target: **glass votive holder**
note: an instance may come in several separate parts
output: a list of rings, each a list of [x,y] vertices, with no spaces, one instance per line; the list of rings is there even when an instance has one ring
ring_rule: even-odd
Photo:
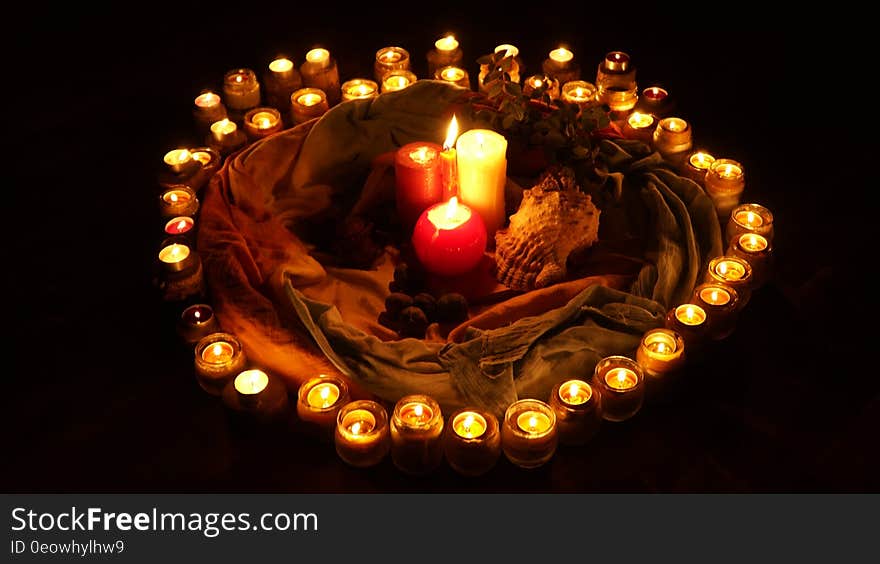
[[[723,284],[734,289],[738,295],[737,307],[740,311],[749,302],[753,280],[751,265],[742,258],[725,255],[713,258],[710,262],[703,281],[711,283]]]
[[[379,93],[379,89],[377,83],[371,80],[365,79],[353,79],[343,83],[341,88],[342,92],[342,101],[367,99],[376,97]]]
[[[292,123],[299,124],[321,116],[329,110],[328,102],[325,94],[322,90],[314,88],[305,88],[295,91],[290,98]]]
[[[636,353],[636,361],[642,368],[645,376],[646,390],[647,397],[652,400],[660,398],[666,394],[675,383],[678,375],[685,362],[685,346],[683,337],[674,330],[664,328],[656,328],[648,331],[644,334]]]
[[[672,104],[671,99],[667,90],[658,86],[652,86],[644,89],[642,91],[635,109],[641,112],[651,114],[659,118],[666,117],[670,112],[672,108]]]
[[[194,99],[193,116],[197,128],[200,134],[204,135],[208,133],[208,129],[212,123],[216,122],[228,117],[226,108],[219,95],[211,91],[205,91],[200,94]]]
[[[336,451],[341,460],[354,467],[369,467],[380,463],[389,452],[391,443],[387,412],[380,404],[370,400],[358,400],[345,405],[338,411],[334,439]]]
[[[725,254],[745,260],[752,267],[752,280],[751,287],[755,289],[763,285],[769,277],[772,263],[772,248],[769,242],[764,236],[754,233],[747,233],[739,236],[730,242]]]
[[[549,52],[547,57],[542,63],[542,71],[545,75],[554,79],[558,84],[581,79],[581,71],[580,67],[574,60],[574,53],[565,47],[560,47]]]
[[[187,148],[171,149],[164,155],[163,160],[168,174],[173,175],[179,178],[184,178],[189,176],[197,170],[200,166],[198,162],[193,157],[191,152]]]
[[[199,340],[194,350],[195,354],[195,372],[198,383],[209,394],[219,396],[226,385],[231,380],[244,369],[247,359],[241,344],[234,335],[223,332],[217,332],[208,335]]]
[[[436,400],[427,395],[415,394],[402,397],[395,405],[391,420],[391,452],[392,460],[396,467],[406,473],[416,475],[426,474],[437,468],[442,460],[443,452],[442,434],[444,423],[440,408]]]
[[[774,233],[773,220],[773,215],[769,209],[759,204],[751,203],[747,203],[736,206],[732,211],[726,226],[725,237],[728,244],[740,235],[746,233],[755,233],[761,235],[770,243],[772,243]]]
[[[677,166],[681,164],[689,153],[692,147],[692,129],[686,120],[676,117],[668,117],[660,120],[654,132],[653,139],[654,148],[658,151],[665,160]]]
[[[706,192],[713,201],[720,220],[727,221],[733,208],[737,206],[745,186],[745,173],[743,165],[733,159],[716,159],[711,165],[706,173],[704,186]]]
[[[303,64],[299,67],[304,86],[321,90],[326,96],[329,107],[334,105],[340,101],[340,83],[339,72],[337,63],[328,50],[321,48],[315,48],[307,52]]]
[[[622,133],[625,138],[638,140],[650,146],[653,140],[653,135],[655,127],[655,119],[652,115],[635,111],[631,113],[626,119],[623,124]]]
[[[614,422],[624,421],[634,416],[641,408],[644,402],[645,392],[644,373],[638,363],[631,359],[623,356],[614,355],[601,359],[595,367],[592,382],[593,386],[598,389],[601,396],[603,419]]]
[[[469,90],[471,87],[468,73],[463,68],[455,66],[447,66],[436,69],[434,76],[435,79]]]
[[[156,279],[164,302],[184,302],[204,295],[205,289],[202,262],[198,254],[182,236],[175,236],[167,239],[161,243],[157,258],[161,273]]]
[[[611,51],[605,55],[604,59],[600,63],[597,70],[596,83],[600,93],[609,89],[624,90],[629,90],[636,86],[636,70],[629,55],[621,51]]]
[[[181,184],[177,184],[169,187],[159,195],[159,207],[161,217],[167,219],[183,216],[193,216],[198,212],[199,206],[199,201],[193,189],[187,185]]]
[[[281,113],[273,107],[258,107],[250,110],[245,114],[244,121],[244,127],[249,140],[253,141],[261,139],[278,132],[283,129],[283,123]]]
[[[269,63],[267,71],[264,75],[263,83],[265,87],[265,93],[266,105],[274,108],[283,113],[287,111],[291,94],[303,87],[302,78],[293,61],[285,56],[278,56]]]
[[[728,285],[713,282],[700,284],[694,289],[691,300],[695,304],[702,308],[705,312],[707,317],[708,337],[714,340],[724,339],[734,331],[739,309],[739,296],[737,291]]]
[[[206,139],[206,143],[223,157],[227,156],[245,145],[247,141],[247,135],[241,131],[235,122],[228,119],[223,119],[210,125],[210,134]]]
[[[546,75],[532,75],[524,80],[522,87],[523,94],[536,98],[538,98],[545,93],[552,101],[560,97],[559,82],[555,79]]]
[[[222,164],[222,158],[218,151],[209,147],[197,147],[190,150],[195,160],[200,164],[200,168],[191,176],[187,179],[186,184],[193,190],[197,192],[203,188],[210,180]]]
[[[558,435],[556,423],[556,415],[549,405],[542,401],[534,399],[522,399],[511,404],[506,411],[502,427],[502,449],[507,459],[513,464],[522,468],[536,468],[548,462],[555,452],[558,444]]]
[[[470,476],[483,475],[494,467],[501,453],[501,437],[497,418],[488,412],[472,409],[462,409],[452,414],[445,432],[444,441],[444,452],[446,460],[455,471],[463,475]]]
[[[601,424],[601,399],[598,392],[594,390],[592,386],[583,380],[573,379],[556,384],[552,390],[548,402],[556,417],[558,437],[559,443],[565,445],[583,445],[590,441],[597,433]]]
[[[328,435],[332,434],[337,422],[337,415],[342,406],[350,401],[349,385],[339,377],[331,375],[320,375],[306,381],[299,387],[297,396],[296,413],[301,421]]]
[[[378,50],[375,55],[374,70],[375,81],[380,84],[388,73],[398,70],[410,70],[410,56],[407,50],[396,46],[389,46]]]
[[[435,41],[435,47],[428,52],[426,56],[428,67],[429,76],[435,75],[438,70],[447,67],[460,67],[463,60],[463,52],[459,45],[459,43],[452,34],[449,34]]]
[[[381,83],[381,93],[403,90],[417,81],[416,75],[408,70],[403,69],[391,71],[384,76]]]
[[[241,372],[232,379],[223,389],[221,397],[224,404],[237,419],[242,422],[264,424],[280,424],[286,421],[289,408],[289,402],[287,388],[281,379],[260,369],[249,369]]]
[[[195,222],[194,218],[187,216],[178,216],[164,221],[163,228],[163,232],[170,237],[178,237],[191,238],[194,234]]]
[[[694,303],[687,303],[676,306],[668,311],[665,320],[665,327],[674,331],[681,336],[689,353],[694,353],[700,349],[709,336],[709,326],[707,313],[701,306]]]
[[[687,156],[680,171],[681,175],[692,180],[701,186],[704,185],[706,175],[712,163],[716,160],[714,156],[705,151],[695,151]]]
[[[177,333],[184,342],[190,344],[195,344],[208,335],[219,332],[220,330],[219,324],[210,305],[201,303],[191,305],[183,310],[177,323]]]
[[[237,122],[249,110],[260,105],[261,95],[259,82],[253,70],[246,68],[237,68],[225,73],[223,81],[223,92],[225,103],[228,109],[230,119]]]
[[[597,89],[595,85],[585,81],[570,81],[563,84],[561,94],[561,98],[567,102],[576,104],[582,109],[594,106],[598,104],[597,95]]]

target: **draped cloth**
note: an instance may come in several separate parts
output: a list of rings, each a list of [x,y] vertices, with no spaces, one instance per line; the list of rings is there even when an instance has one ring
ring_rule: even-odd
[[[383,156],[409,141],[440,141],[462,91],[435,81],[420,81],[409,88],[370,99],[342,103],[320,118],[268,137],[231,156],[205,189],[199,221],[198,246],[220,326],[239,337],[251,362],[282,377],[291,389],[318,373],[337,374],[350,380],[354,397],[372,397],[391,403],[410,392],[433,395],[445,412],[468,405],[483,408],[501,417],[508,404],[523,396],[546,399],[555,383],[573,377],[588,379],[597,361],[610,354],[633,354],[644,331],[661,325],[668,308],[687,301],[711,257],[722,253],[720,230],[712,202],[698,185],[682,177],[642,143],[607,138],[600,142],[601,183],[593,196],[601,211],[600,240],[586,255],[569,282],[473,306],[469,320],[450,331],[448,338],[401,339],[378,322],[398,255],[388,247],[371,269],[344,268],[321,260],[312,243],[298,234],[298,227],[337,205],[365,206],[366,186],[390,170]]]

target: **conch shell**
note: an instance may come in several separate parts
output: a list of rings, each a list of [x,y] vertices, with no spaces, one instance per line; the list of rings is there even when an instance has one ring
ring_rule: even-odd
[[[600,212],[592,202],[590,197],[579,190],[571,170],[558,168],[547,171],[535,186],[523,192],[523,198],[517,212],[511,216],[509,226],[496,232],[495,236],[496,248],[495,255],[497,281],[512,289],[525,291],[549,286],[565,280],[567,259],[572,252],[592,245],[597,239]]]

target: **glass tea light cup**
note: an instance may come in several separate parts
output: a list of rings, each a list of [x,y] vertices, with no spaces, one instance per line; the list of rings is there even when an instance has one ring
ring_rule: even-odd
[[[653,86],[643,89],[640,96],[635,109],[641,112],[651,114],[659,118],[667,117],[671,109],[671,99],[667,90],[659,86]]]
[[[652,115],[635,111],[630,114],[623,123],[622,133],[625,138],[638,140],[650,146],[653,140],[653,135],[655,127],[655,119]]]
[[[582,109],[594,106],[598,104],[596,86],[586,81],[579,80],[577,81],[570,81],[563,84],[561,92],[561,98],[567,102],[576,104]]]
[[[434,74],[434,79],[469,90],[471,87],[468,73],[465,69],[455,66],[446,66],[437,69]]]
[[[157,255],[157,264],[161,273],[156,276],[156,282],[161,292],[163,301],[170,302],[183,302],[204,296],[205,284],[201,259],[197,252],[191,246],[191,242],[180,236],[172,236],[160,243],[160,249]]]
[[[169,150],[164,156],[163,161],[167,170],[171,174],[180,177],[187,177],[194,173],[200,166],[199,162],[194,159],[192,154],[189,149],[183,148]]]
[[[739,299],[737,305],[739,311],[748,303],[753,283],[752,266],[745,260],[739,257],[724,255],[710,260],[703,282],[721,284],[731,287],[737,292]]]
[[[653,143],[654,147],[666,161],[677,166],[682,164],[692,148],[692,128],[687,121],[678,117],[668,117],[659,120],[653,135]]]
[[[747,233],[753,233],[761,235],[771,244],[774,236],[773,215],[769,209],[759,204],[753,203],[747,203],[736,206],[732,211],[725,230],[725,238],[728,244],[733,241],[740,235]]]
[[[513,464],[522,468],[537,468],[547,463],[555,453],[558,443],[558,436],[555,411],[546,403],[536,399],[522,399],[511,404],[506,410],[502,427],[502,449],[507,459]]]
[[[410,70],[410,56],[408,51],[402,47],[390,46],[378,50],[375,55],[374,68],[374,76],[376,83],[381,84],[386,76],[392,71],[405,70]]]
[[[732,210],[738,205],[742,194],[745,188],[745,170],[742,164],[732,159],[716,159],[710,166],[706,174],[704,184],[705,190],[714,203],[719,219],[723,222],[728,221]]]
[[[704,185],[706,175],[710,167],[716,160],[714,156],[707,152],[700,150],[689,154],[685,160],[681,169],[681,174],[686,177],[692,180],[701,186]]]
[[[646,394],[649,399],[656,399],[664,395],[674,384],[685,360],[685,345],[683,337],[675,331],[667,328],[656,328],[648,331],[644,334],[636,353],[636,361],[642,368],[645,375]]]
[[[266,105],[274,108],[280,112],[286,112],[288,107],[291,94],[303,86],[302,78],[293,61],[285,56],[278,56],[269,63],[263,82],[265,86],[266,96]]]
[[[210,125],[210,134],[206,139],[206,143],[222,156],[227,156],[242,147],[247,143],[247,135],[241,131],[235,122],[229,119],[223,119]]]
[[[177,333],[184,342],[190,344],[195,344],[205,337],[220,331],[219,324],[212,308],[209,304],[198,303],[186,307],[182,312],[177,323]]]
[[[187,236],[187,234],[191,234],[195,225],[195,221],[192,217],[186,216],[178,216],[167,220],[164,224],[163,229],[164,233],[169,236]]]
[[[298,389],[296,411],[300,420],[332,435],[337,421],[337,415],[340,409],[350,401],[349,385],[341,378],[333,375],[320,375],[304,382]]]
[[[323,48],[314,48],[306,53],[305,60],[301,66],[300,71],[304,86],[318,89],[324,92],[329,106],[333,106],[339,102],[341,94],[339,72],[337,63],[328,50]]]
[[[224,404],[238,421],[250,423],[265,424],[279,424],[286,421],[289,408],[289,402],[287,388],[281,379],[260,369],[248,369],[239,373],[224,388],[221,395]]]
[[[443,455],[443,435],[444,421],[438,402],[429,396],[421,394],[403,396],[395,405],[391,419],[391,454],[394,465],[403,472],[414,475],[428,474],[439,466]]]
[[[360,468],[374,466],[380,463],[390,451],[391,446],[390,431],[387,412],[380,404],[370,400],[358,400],[344,405],[338,411],[334,436],[335,447],[338,455],[343,461],[352,466]]]
[[[624,421],[634,416],[641,408],[644,402],[645,392],[644,372],[637,362],[624,356],[614,355],[603,358],[596,364],[592,380],[593,387],[598,389],[601,396],[602,406],[602,418],[608,421],[617,422]]]
[[[678,333],[683,339],[689,353],[694,353],[701,349],[709,335],[708,313],[700,306],[695,303],[684,303],[669,310],[665,319],[665,327]]]
[[[452,414],[446,427],[444,439],[444,452],[446,460],[455,471],[465,476],[476,476],[484,474],[494,467],[501,453],[501,437],[497,417],[485,411],[474,409],[462,409]]]
[[[244,128],[249,140],[253,141],[258,140],[283,130],[283,123],[281,113],[273,107],[258,107],[252,109],[245,114],[244,121]]]
[[[220,95],[212,91],[205,91],[200,94],[194,99],[193,112],[193,116],[198,132],[203,135],[207,133],[211,124],[228,117],[226,108],[221,99]]]
[[[183,184],[179,184],[169,186],[159,195],[159,207],[161,218],[168,219],[184,216],[193,216],[198,212],[199,206],[199,201],[193,189],[187,185]]]
[[[322,90],[314,88],[305,88],[295,91],[290,98],[292,123],[299,124],[321,116],[329,110],[329,107],[326,95]]]
[[[769,242],[764,236],[754,233],[746,233],[740,235],[730,243],[724,255],[742,258],[752,267],[752,280],[751,287],[755,289],[763,285],[769,277],[772,261],[772,248]]]
[[[598,392],[585,381],[577,379],[571,379],[558,383],[552,390],[548,402],[556,417],[559,443],[565,445],[583,445],[590,441],[598,431],[602,421],[601,412],[601,399]]]
[[[401,69],[402,70],[397,70],[391,71],[384,76],[381,83],[381,93],[403,90],[418,81],[416,75],[410,71]]]
[[[542,62],[542,70],[543,74],[554,79],[559,84],[581,79],[581,70],[579,65],[574,60],[574,53],[562,45],[548,53],[548,57]]]
[[[428,67],[429,76],[436,75],[437,71],[445,67],[456,67],[460,68],[463,60],[463,52],[457,39],[451,33],[435,41],[434,48],[429,51],[426,56]]]
[[[223,332],[216,332],[208,335],[199,340],[194,349],[196,378],[200,386],[207,392],[212,395],[220,396],[225,386],[238,374],[244,370],[247,358],[240,342],[234,335]]]
[[[360,100],[373,98],[379,95],[379,88],[377,83],[368,79],[353,79],[343,83],[341,88],[342,96],[342,101]]]
[[[260,84],[253,70],[246,68],[236,68],[225,73],[223,81],[223,95],[231,121],[239,121],[244,114],[249,110],[260,105],[261,97]]]
[[[196,192],[202,189],[219,169],[222,163],[222,159],[220,153],[211,147],[203,146],[190,149],[194,160],[199,163],[199,169],[191,176],[186,181],[186,185]]]
[[[739,308],[739,294],[735,289],[725,284],[712,282],[696,285],[690,301],[702,308],[705,312],[707,317],[708,337],[713,340],[721,340],[730,335],[735,329]]]

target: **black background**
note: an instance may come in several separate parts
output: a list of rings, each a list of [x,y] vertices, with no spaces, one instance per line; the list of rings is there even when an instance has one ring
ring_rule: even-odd
[[[877,491],[878,386],[870,359],[835,358],[846,325],[831,289],[832,259],[838,252],[826,202],[837,181],[824,148],[837,118],[815,119],[813,76],[799,71],[809,66],[804,42],[779,25],[756,18],[733,19],[721,13],[683,20],[620,4],[601,11],[532,2],[528,11],[500,3],[400,5],[373,3],[355,11],[329,2],[315,9],[244,3],[233,10],[199,2],[114,12],[62,14],[20,23],[12,57],[17,80],[7,82],[15,142],[8,167],[14,169],[6,265],[12,362],[4,380],[3,489],[11,492],[164,491],[400,492],[405,491],[806,492]],[[339,61],[342,79],[371,75],[374,51],[392,43],[410,49],[418,76],[425,73],[424,54],[445,31],[456,32],[473,76],[476,58],[500,43],[518,44],[528,70],[536,70],[548,51],[565,42],[574,52],[588,81],[606,51],[627,50],[639,68],[639,86],[662,84],[676,97],[678,114],[693,123],[697,145],[746,164],[748,200],[766,204],[776,216],[777,277],[753,297],[734,335],[716,347],[709,359],[689,366],[684,394],[671,404],[650,406],[628,423],[606,426],[588,447],[561,449],[549,465],[534,471],[519,470],[504,460],[485,478],[464,479],[445,466],[427,478],[409,478],[387,462],[372,470],[352,470],[338,460],[332,446],[298,434],[244,436],[229,429],[221,403],[201,391],[193,378],[191,352],[177,342],[171,318],[177,312],[160,302],[150,282],[151,264],[161,237],[155,201],[157,171],[168,148],[196,144],[190,111],[193,97],[204,87],[218,88],[224,71],[243,65],[261,71],[279,51],[299,62],[313,45],[327,46]]]

